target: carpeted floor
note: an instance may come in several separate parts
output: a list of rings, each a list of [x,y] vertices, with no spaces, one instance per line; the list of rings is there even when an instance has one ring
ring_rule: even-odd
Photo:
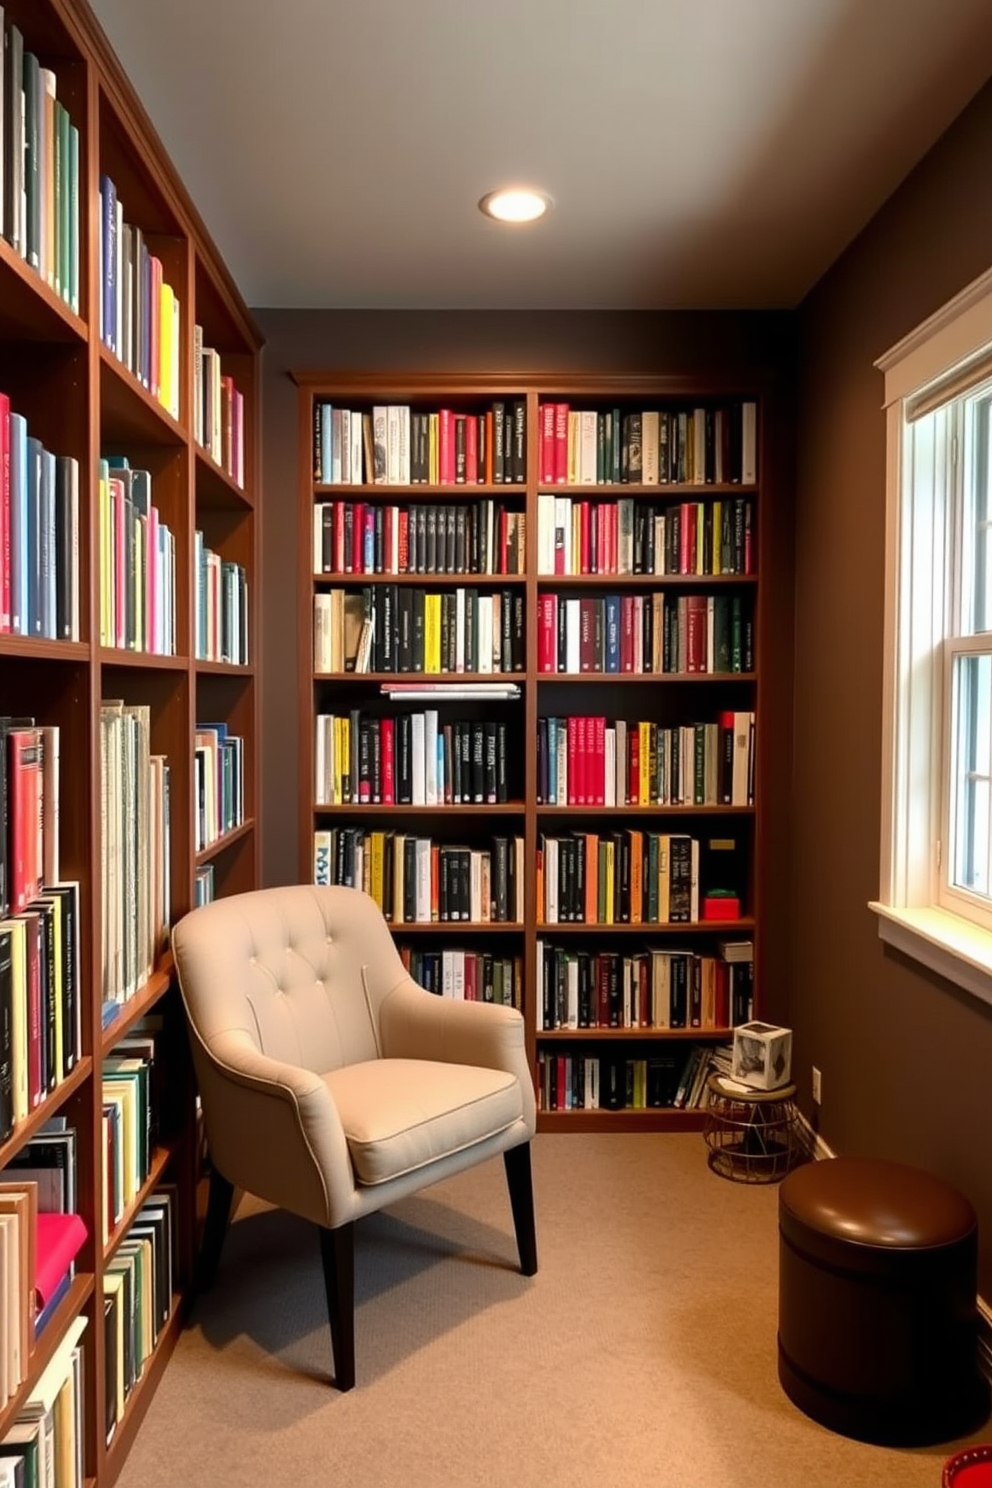
[[[372,1488],[793,1488],[939,1488],[942,1463],[961,1443],[908,1452],[865,1446],[831,1434],[807,1419],[785,1398],[776,1379],[777,1188],[731,1183],[710,1173],[700,1135],[576,1135],[540,1135],[533,1146],[540,1272],[529,1281],[518,1274],[502,1164],[498,1159],[360,1223],[356,1238],[356,1389],[342,1396],[329,1385],[330,1346],[316,1236],[305,1224],[251,1202],[244,1203],[227,1241],[218,1281],[181,1339],[119,1479],[120,1488],[242,1488],[246,1484]]]

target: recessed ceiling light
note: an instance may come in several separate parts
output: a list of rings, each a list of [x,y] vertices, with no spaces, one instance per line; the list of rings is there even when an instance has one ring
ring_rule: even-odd
[[[524,223],[533,221],[544,215],[552,205],[551,198],[544,193],[528,188],[506,188],[488,193],[478,204],[483,213],[499,221],[511,223]]]

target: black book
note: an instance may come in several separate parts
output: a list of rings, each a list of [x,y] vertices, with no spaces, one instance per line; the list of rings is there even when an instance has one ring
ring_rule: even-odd
[[[411,670],[416,673],[422,673],[424,669],[424,628],[425,606],[425,591],[415,588],[411,591],[412,619],[412,663]]]
[[[56,639],[72,639],[74,627],[74,609],[73,598],[77,578],[74,568],[75,551],[74,536],[78,518],[78,462],[70,456],[57,456],[55,463],[55,556]]]
[[[454,574],[459,571],[456,566],[456,516],[454,507],[450,505],[445,508],[444,515],[444,542],[443,571],[447,574]]]
[[[468,516],[467,509],[463,506],[459,506],[454,512],[455,533],[454,538],[454,564],[453,571],[458,574],[465,574],[468,570]]]
[[[403,842],[403,917],[405,921],[412,922],[416,920],[416,838],[407,835]]]
[[[493,420],[493,479],[495,483],[504,483],[508,478],[506,459],[505,403],[501,401],[495,401],[492,406]]]
[[[485,802],[491,804],[500,802],[497,762],[497,726],[495,722],[487,722],[482,726],[484,737],[484,763],[483,796]]]
[[[438,550],[437,536],[439,515],[438,510],[435,506],[429,506],[426,513],[426,524],[425,541],[423,550],[424,558],[422,570],[429,574],[435,574],[438,570],[437,556]]]
[[[526,479],[526,401],[518,398],[512,405],[513,424],[512,443],[512,478],[515,484],[523,484]]]
[[[471,727],[471,759],[472,803],[481,804],[488,799],[486,783],[486,745],[484,724],[474,723]]]

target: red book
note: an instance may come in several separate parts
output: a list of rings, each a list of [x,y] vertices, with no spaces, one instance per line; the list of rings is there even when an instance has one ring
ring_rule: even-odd
[[[42,789],[42,747],[40,731],[36,728],[12,729],[8,734],[8,841],[11,908],[16,912],[21,910],[40,893],[43,861],[42,844],[43,804]]]
[[[691,595],[686,597],[686,671],[690,673],[707,672],[707,599],[705,595]]]
[[[382,788],[382,804],[393,804],[395,800],[394,765],[394,719],[384,717],[380,722],[380,737]]]
[[[87,1237],[86,1225],[79,1214],[44,1213],[39,1212],[37,1216],[35,1282],[39,1307],[44,1307],[67,1272]]]
[[[578,571],[583,574],[591,573],[590,511],[590,502],[582,501],[579,506],[579,560]]]
[[[438,434],[439,484],[455,484],[455,449],[454,422],[452,410],[442,408],[439,412]]]
[[[539,443],[539,482],[543,485],[552,485],[556,483],[555,449],[555,432],[556,404],[545,401],[540,408]]]
[[[398,546],[396,571],[402,574],[408,572],[409,558],[409,528],[410,514],[407,509],[400,509],[398,523]]]
[[[620,672],[625,673],[634,672],[634,601],[632,595],[623,595],[621,601],[620,662]]]
[[[568,478],[568,432],[569,404],[558,402],[555,406],[554,440],[555,444],[554,462],[555,484],[566,485]]]
[[[477,979],[477,956],[468,952],[465,956],[464,969],[464,999],[468,1001],[478,1000]]]
[[[538,652],[538,671],[546,673],[556,672],[557,655],[557,596],[553,594],[541,594],[539,604]]]
[[[587,788],[589,804],[600,806],[605,805],[605,740],[606,720],[604,716],[595,716],[589,721],[591,733],[589,741],[591,764],[591,771],[590,775],[591,789]]]
[[[470,416],[465,419],[465,472],[464,479],[467,484],[478,484],[478,419],[474,416]]]
[[[628,751],[627,804],[640,804],[639,798],[640,788],[640,740],[638,727],[634,726],[628,728],[627,737]]]
[[[580,763],[579,726],[580,720],[574,716],[567,719],[566,724],[567,792],[567,805],[585,805],[584,785],[581,778]]]

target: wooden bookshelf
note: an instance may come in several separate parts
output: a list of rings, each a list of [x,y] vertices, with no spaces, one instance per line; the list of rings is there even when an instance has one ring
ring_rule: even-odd
[[[73,1285],[39,1338],[24,1381],[0,1410],[1,1440],[67,1328],[83,1312],[82,1480],[99,1488],[112,1484],[169,1358],[188,1310],[197,1232],[198,1152],[194,1081],[164,924],[146,973],[111,1012],[105,1009],[101,701],[113,698],[148,709],[150,750],[168,759],[168,923],[194,906],[198,871],[210,865],[215,896],[257,887],[260,871],[258,682],[260,334],[140,103],[85,0],[4,0],[3,23],[53,76],[78,144],[78,174],[58,175],[49,201],[62,213],[52,235],[55,283],[26,260],[14,236],[8,203],[0,227],[0,390],[46,450],[74,459],[78,476],[78,524],[74,539],[79,630],[72,639],[0,629],[0,686],[5,714],[59,726],[59,877],[78,881],[80,905],[80,1049],[74,1066],[0,1144],[0,1175],[52,1116],[64,1116],[78,1134],[77,1207],[88,1229]],[[145,1198],[165,1184],[174,1196],[172,1293],[166,1321],[108,1441],[104,1282]],[[104,1240],[103,1060],[151,1014],[159,1021],[155,1046],[158,1134],[139,1190]],[[196,843],[195,734],[203,722],[221,724],[242,741],[238,820],[228,820],[207,844]],[[153,542],[154,522],[139,504],[130,531],[148,539],[141,584],[127,548],[116,572],[129,580],[108,610],[106,473],[102,460],[126,460],[131,471],[148,472],[156,523],[170,533]],[[230,625],[210,655],[197,647],[197,533],[216,557],[225,581],[247,590],[247,607],[234,625],[240,648],[233,658],[226,651]],[[152,277],[147,295],[113,296],[117,340],[108,319],[104,280],[114,261],[105,239],[106,178],[113,182],[120,210],[115,222],[120,283],[140,282],[154,258],[179,307],[168,318],[170,353],[163,349],[166,302]],[[227,425],[213,445],[203,436],[201,343],[216,354],[214,370],[228,380],[221,406]],[[125,640],[112,629],[119,602]],[[71,229],[71,194],[78,200],[78,225]],[[8,180],[12,169],[9,138],[3,163]],[[152,293],[163,314],[151,316]]]
[[[545,1009],[540,958],[546,942],[574,955],[632,957],[656,949],[715,961],[719,940],[751,941],[754,962],[748,1011],[758,1017],[762,1006],[763,813],[768,795],[761,738],[772,725],[777,689],[758,690],[765,654],[772,655],[765,567],[776,554],[771,516],[773,467],[765,457],[767,402],[761,377],[731,381],[596,375],[385,375],[299,370],[299,611],[300,877],[313,879],[315,832],[379,830],[483,847],[489,838],[512,831],[523,837],[523,914],[516,923],[392,923],[398,946],[464,946],[483,955],[495,946],[521,964],[520,994],[543,1129],[624,1130],[699,1129],[703,1111],[663,1105],[586,1109],[584,1085],[571,1067],[572,1091],[584,1104],[560,1110],[545,1065],[558,1057],[622,1061],[653,1059],[654,1094],[664,1093],[663,1057],[682,1058],[690,1044],[708,1048],[731,1040],[732,1015],[695,1026],[559,1027]],[[343,800],[316,787],[316,718],[321,713],[362,720],[430,708],[443,718],[481,718],[498,711],[510,720],[515,787],[507,804],[409,804]],[[546,904],[538,905],[539,870],[554,835],[628,833],[692,836],[708,850],[717,837],[736,843],[739,906],[734,919],[679,923],[544,923]],[[399,604],[405,591],[418,588],[447,597],[459,588],[523,594],[523,668],[508,675],[355,671],[350,662],[321,671],[315,652],[314,600],[326,590],[365,591],[377,605],[390,585]],[[746,798],[713,799],[711,776],[702,799],[637,793],[638,804],[543,800],[538,759],[540,720],[590,717],[652,724],[657,732],[718,722],[727,713],[755,721]],[[603,653],[567,670],[549,670],[542,604],[548,596],[602,625],[607,605],[640,617],[660,592],[685,623],[687,596],[704,596],[722,647],[727,615],[747,626],[747,646],[726,670],[602,671]],[[412,532],[415,506],[435,506],[438,530],[448,505],[470,508],[490,502],[524,517],[524,557],[520,573],[361,572],[365,557],[341,564],[348,503],[407,512],[405,528],[390,514],[373,520],[369,548],[375,567],[401,531]],[[367,416],[393,405],[410,410],[410,427],[419,442],[417,415],[449,410],[451,418],[480,419],[497,404],[523,405],[524,459],[501,483],[483,463],[454,484],[413,452],[411,484],[395,481],[369,480]],[[665,429],[699,425],[699,449],[720,437],[720,464],[711,443],[699,479],[671,459],[667,480],[639,479],[612,466],[613,410],[618,411],[617,439],[630,433],[626,415],[653,411],[672,416]],[[595,425],[607,463],[591,481],[560,484],[545,461],[546,403],[611,415]],[[633,571],[614,555],[619,521],[640,521],[639,564],[645,559],[647,509],[660,519],[651,534],[673,533],[672,513],[692,504],[693,536],[710,551],[716,509],[720,558],[680,572],[683,550],[676,542],[667,571]],[[497,702],[391,701],[380,688],[405,681],[519,683],[519,699]],[[549,496],[616,507],[612,516],[575,516],[576,572],[557,572],[538,540],[546,541]],[[343,474],[317,462],[316,438],[326,442],[325,402],[350,414],[362,416],[361,472],[345,459]],[[322,571],[315,573],[315,509],[331,506],[328,537],[321,527]],[[596,571],[590,571],[590,527],[598,521]],[[747,470],[742,459],[744,405],[748,405]],[[648,1016],[670,1016],[659,992]],[[740,526],[726,551],[728,511]],[[480,428],[461,436],[477,446]],[[325,870],[340,882],[340,862]],[[641,608],[620,609],[639,595]]]

